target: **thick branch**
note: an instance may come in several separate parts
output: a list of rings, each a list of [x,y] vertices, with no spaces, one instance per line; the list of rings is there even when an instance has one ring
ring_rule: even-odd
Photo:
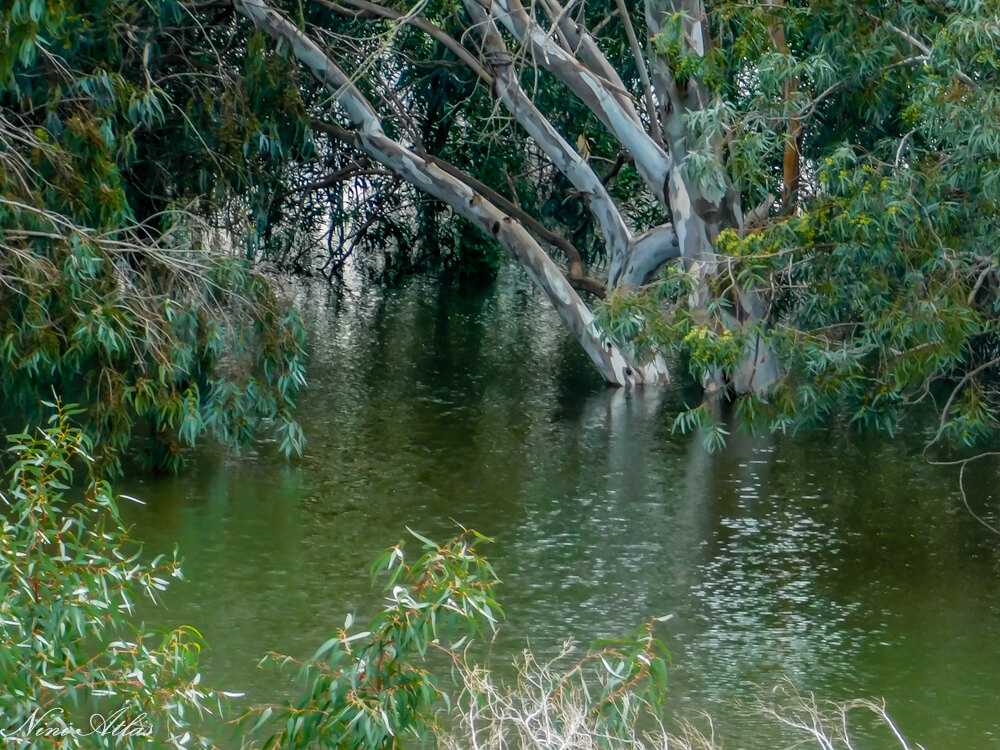
[[[681,256],[678,237],[671,224],[665,224],[654,228],[634,238],[627,263],[614,281],[616,286],[640,286],[652,280],[657,272],[670,260]]]
[[[344,108],[353,126],[358,128],[368,135],[383,135],[382,126],[374,109],[353,83],[327,56],[321,48],[280,14],[269,7],[264,0],[234,0],[236,9],[272,38],[286,42],[296,57],[316,79],[331,91],[335,100]]]
[[[493,0],[492,13],[524,46],[530,49],[535,61],[551,73],[572,91],[605,125],[632,155],[637,169],[649,188],[664,207],[668,205],[666,183],[671,171],[671,158],[650,135],[646,133],[632,108],[623,107],[613,88],[605,78],[596,74],[555,43],[535,21],[518,0]]]
[[[620,212],[600,179],[587,162],[561,135],[525,93],[519,83],[506,45],[492,19],[475,0],[465,0],[465,6],[474,24],[481,32],[486,59],[492,62],[496,93],[517,122],[528,133],[571,184],[586,197],[589,209],[600,226],[612,265],[623,263],[630,247],[631,235]]]
[[[333,93],[333,97],[349,114],[357,129],[352,132],[335,125],[322,124],[321,129],[353,145],[414,186],[451,206],[454,210],[507,248],[546,294],[563,321],[575,336],[601,374],[610,384],[624,385],[665,382],[669,379],[666,367],[660,358],[646,364],[636,363],[614,344],[604,339],[597,328],[592,314],[558,268],[524,227],[462,182],[385,135],[377,116],[371,106],[332,60],[321,52],[297,27],[267,5],[264,0],[236,0],[236,9],[273,38],[287,43],[295,56]]]
[[[569,266],[568,276],[573,286],[602,297],[607,293],[603,283],[584,274],[582,258],[576,247],[563,237],[545,227],[533,217],[475,178],[447,162],[417,149],[421,157],[430,160],[453,176],[470,186],[507,214],[518,219],[538,239],[561,251],[567,259]],[[404,22],[424,31],[452,51],[482,79],[492,87],[493,77],[461,44],[437,26],[419,16],[403,14],[393,9],[373,4],[364,0],[340,0],[340,2],[356,8],[357,12]],[[335,11],[355,16],[356,13],[330,0],[313,0],[318,3]],[[319,181],[316,186],[325,186],[331,178]],[[333,176],[332,181],[337,181],[337,176]]]
[[[610,63],[601,51],[593,37],[584,26],[573,21],[563,6],[556,0],[544,0],[543,4],[549,17],[556,23],[560,32],[568,42],[568,51],[573,55],[587,68],[610,84],[611,91],[618,99],[623,109],[631,115],[636,122],[641,122],[630,97],[618,72]],[[567,6],[572,5],[572,0]]]
[[[416,149],[416,153],[466,184],[500,209],[523,224],[527,230],[539,240],[561,251],[568,261],[569,269],[568,278],[573,286],[603,297],[606,293],[606,286],[599,280],[585,276],[582,259],[578,249],[571,242],[561,235],[549,229],[525,210],[471,175],[437,156]]]
[[[597,329],[593,316],[556,264],[549,258],[531,235],[520,223],[503,212],[464,183],[454,178],[431,161],[422,159],[414,153],[383,135],[368,135],[360,131],[350,131],[323,123],[317,123],[318,128],[355,146],[425,192],[451,206],[454,210],[508,249],[545,293],[566,325],[571,330],[598,370],[608,382],[617,385],[637,385],[645,383],[663,383],[669,380],[665,364],[660,360],[643,365],[632,362],[626,353],[603,338]]]

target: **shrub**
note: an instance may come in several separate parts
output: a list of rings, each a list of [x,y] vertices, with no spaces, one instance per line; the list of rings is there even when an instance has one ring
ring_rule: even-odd
[[[123,528],[111,485],[90,475],[94,452],[89,436],[69,424],[75,409],[48,403],[54,412],[46,428],[9,437],[13,458],[7,491],[0,493],[4,508],[0,546],[0,701],[5,739],[25,747],[145,747],[152,737],[159,746],[187,747],[194,743],[209,746],[207,739],[192,737],[190,715],[219,711],[221,695],[201,687],[197,664],[202,640],[196,629],[184,626],[160,636],[135,628],[129,620],[139,597],[154,601],[181,572],[176,558],[143,562],[140,549]],[[88,477],[82,488],[73,478],[81,466]]]

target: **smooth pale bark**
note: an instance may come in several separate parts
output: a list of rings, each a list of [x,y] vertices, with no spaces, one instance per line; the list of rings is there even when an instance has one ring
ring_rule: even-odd
[[[464,4],[473,24],[482,34],[484,55],[492,64],[491,72],[495,80],[494,91],[517,121],[542,149],[552,162],[577,190],[587,197],[588,205],[602,231],[609,258],[608,287],[637,286],[647,282],[670,259],[679,256],[678,237],[669,224],[658,227],[638,237],[633,237],[618,208],[609,195],[603,183],[590,166],[553,126],[525,93],[518,80],[510,52],[492,19],[476,0],[465,0]]]
[[[626,264],[617,274],[616,281],[617,286],[630,287],[640,286],[652,280],[660,269],[671,259],[680,257],[679,239],[671,224],[664,224],[635,237]]]
[[[348,140],[370,157],[419,189],[440,200],[506,247],[543,291],[603,377],[611,384],[629,386],[647,383],[659,384],[669,382],[669,375],[665,364],[659,356],[649,363],[639,363],[602,336],[595,323],[593,315],[559,269],[524,227],[473,190],[469,186],[385,135],[375,110],[335,63],[299,29],[261,0],[235,0],[235,8],[271,37],[287,44],[297,59],[330,90],[334,98],[347,114],[355,130],[348,132],[336,125],[325,125],[325,129],[337,137]]]
[[[522,223],[535,238],[561,252],[567,258],[569,269],[568,278],[575,288],[584,290],[603,298],[607,292],[606,286],[602,281],[585,275],[582,258],[577,248],[564,237],[550,230],[527,212],[482,182],[440,158],[422,151],[414,151],[422,158],[433,163],[466,184],[508,215]]]
[[[600,227],[611,264],[623,265],[629,253],[631,245],[631,233],[620,212],[608,193],[603,183],[587,162],[560,134],[522,89],[508,49],[492,19],[484,10],[477,0],[465,0],[464,4],[474,26],[479,30],[483,43],[484,55],[491,65],[495,92],[516,121],[534,140],[555,166],[586,199],[589,209]]]
[[[671,176],[669,200],[678,200],[681,204],[675,211],[681,210],[687,227],[675,227],[681,236],[685,257],[691,255],[699,243],[710,246],[723,228],[739,226],[742,222],[739,191],[734,189],[727,177],[723,196],[709,198],[694,180],[688,178],[685,167],[689,152],[694,149],[707,150],[722,164],[723,158],[723,137],[719,135],[709,142],[693,144],[686,123],[688,113],[709,108],[718,102],[718,98],[696,77],[675,81],[668,63],[651,49],[653,80],[660,106],[660,119],[666,141],[676,168]],[[704,57],[712,43],[702,0],[645,0],[646,22],[652,36],[662,32],[665,19],[679,13],[683,15],[684,54]],[[687,213],[696,217],[704,227],[694,227]]]
[[[493,15],[523,45],[531,51],[534,61],[566,85],[605,125],[632,156],[637,170],[652,193],[663,206],[668,206],[666,182],[671,172],[671,158],[656,141],[645,131],[632,106],[623,106],[615,85],[583,64],[563,48],[535,21],[518,0],[494,0],[491,7]]]
[[[692,78],[680,84],[676,81],[666,60],[651,50],[653,81],[660,104],[660,122],[674,165],[668,185],[668,193],[674,226],[677,233],[682,256],[692,262],[703,259],[706,254],[711,252],[712,243],[720,228],[707,221],[706,213],[714,218],[721,213],[718,205],[712,205],[685,175],[689,141],[685,118],[689,111],[701,109],[705,106],[707,97],[699,82]],[[646,0],[645,7],[647,25],[652,37],[662,32],[664,19],[677,12],[684,12],[684,34],[687,53],[703,56],[706,48],[705,33],[701,21],[704,11],[701,0]]]
[[[572,54],[590,70],[608,82],[611,90],[621,104],[623,109],[631,115],[636,122],[641,122],[625,85],[617,71],[609,62],[587,29],[573,20],[558,0],[542,0],[547,13],[567,42],[566,50]]]
[[[704,109],[714,103],[710,92],[696,77],[680,82],[675,79],[666,60],[651,51],[654,88],[661,104],[660,121],[675,166],[671,173],[668,193],[681,254],[696,280],[695,289],[689,302],[695,316],[708,319],[706,309],[713,297],[706,281],[719,270],[713,244],[722,228],[743,226],[739,192],[730,185],[721,199],[710,200],[686,174],[690,135],[687,131],[685,116],[691,111]],[[711,44],[703,0],[645,0],[645,13],[651,36],[661,32],[665,17],[682,12],[685,53],[704,57]],[[737,393],[765,393],[771,389],[780,375],[777,359],[760,335],[752,334],[743,357],[734,374],[731,385]],[[765,307],[759,295],[752,290],[737,289],[735,302],[739,309],[736,316],[725,321],[729,327],[749,334],[765,320]],[[721,393],[725,387],[720,373],[713,373],[703,385],[709,393]],[[723,156],[721,139],[708,145],[720,161]]]
[[[739,292],[739,301],[745,316],[744,321],[730,321],[730,328],[739,329],[745,334],[749,334],[746,350],[733,375],[732,385],[737,394],[756,393],[766,393],[772,388],[781,375],[779,362],[771,349],[760,335],[754,332],[754,328],[764,320],[766,311],[759,295],[751,292]]]
[[[667,61],[654,51],[650,44],[653,83],[660,105],[660,122],[674,165],[669,178],[667,193],[680,254],[687,269],[697,281],[688,303],[696,317],[708,322],[706,309],[712,297],[706,280],[717,271],[713,251],[713,229],[703,217],[706,202],[697,189],[685,176],[688,150],[688,136],[685,119],[688,110],[702,107],[704,100],[696,80],[690,79],[682,85],[675,80]],[[699,0],[645,0],[645,16],[651,37],[662,32],[664,19],[678,11],[684,12],[684,35],[689,54],[705,54],[705,40],[700,20],[703,9]],[[706,389],[721,392],[724,386],[718,373],[702,384]]]

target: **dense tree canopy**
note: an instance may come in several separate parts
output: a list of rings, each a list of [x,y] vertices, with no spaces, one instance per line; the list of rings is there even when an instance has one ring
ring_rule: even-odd
[[[997,429],[998,201],[1000,197],[1000,6],[995,0],[791,1],[668,0],[571,2],[503,0],[396,4],[358,0],[17,2],[4,11],[3,91],[3,343],[4,391],[28,402],[50,384],[84,389],[96,423],[122,447],[136,422],[145,419],[170,443],[192,442],[203,429],[244,438],[260,420],[281,419],[289,448],[302,441],[290,419],[291,396],[302,381],[297,326],[250,263],[265,259],[286,270],[337,272],[348,259],[381,273],[432,264],[477,277],[511,256],[536,280],[604,378],[620,386],[693,378],[712,399],[729,396],[748,425],[782,430],[842,414],[863,425],[893,431],[911,403],[937,402],[940,434],[973,445]],[[707,404],[679,416],[680,427],[717,426]]]
[[[274,286],[245,260],[268,236],[267,207],[288,156],[309,154],[312,144],[302,122],[303,104],[294,87],[273,86],[295,72],[283,59],[247,56],[239,66],[223,65],[219,47],[227,41],[175,2],[17,2],[0,11],[4,32],[0,53],[0,364],[0,391],[6,404],[31,413],[54,390],[87,406],[88,420],[112,469],[138,427],[153,434],[156,464],[176,467],[181,449],[207,430],[228,441],[246,441],[262,421],[278,420],[286,450],[298,450],[303,439],[291,415],[292,398],[304,381],[299,323],[275,294]]]

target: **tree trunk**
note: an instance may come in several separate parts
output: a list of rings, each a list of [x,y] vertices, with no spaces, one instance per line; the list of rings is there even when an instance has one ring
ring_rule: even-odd
[[[558,267],[523,226],[461,181],[387,136],[373,107],[332,59],[300,30],[262,0],[235,0],[236,9],[274,39],[286,43],[300,62],[326,87],[348,116],[354,129],[349,130],[330,124],[320,126],[329,134],[351,143],[404,180],[443,202],[506,247],[546,295],[600,373],[610,384],[624,386],[668,383],[670,375],[664,362],[659,356],[647,363],[640,363],[601,334],[590,311]]]
[[[710,322],[707,308],[713,298],[707,280],[717,273],[719,263],[713,245],[721,230],[728,227],[739,228],[743,222],[739,191],[727,179],[722,197],[707,196],[687,175],[686,168],[691,143],[685,120],[688,112],[704,109],[712,104],[714,95],[697,79],[675,80],[667,62],[653,52],[653,80],[660,103],[660,121],[673,164],[668,185],[668,195],[681,256],[697,282],[689,304],[695,316]],[[738,393],[767,393],[780,375],[777,361],[764,339],[753,333],[742,360],[729,383],[724,382],[721,373],[711,373],[703,385],[709,395],[720,395],[731,386]],[[703,0],[646,0],[645,9],[650,34],[660,33],[667,16],[680,12],[683,16],[685,53],[703,57],[712,45]],[[723,321],[729,327],[747,334],[764,321],[767,308],[754,290],[736,289],[737,316]],[[712,143],[696,144],[710,149],[721,164],[724,156],[722,141],[718,139]]]

